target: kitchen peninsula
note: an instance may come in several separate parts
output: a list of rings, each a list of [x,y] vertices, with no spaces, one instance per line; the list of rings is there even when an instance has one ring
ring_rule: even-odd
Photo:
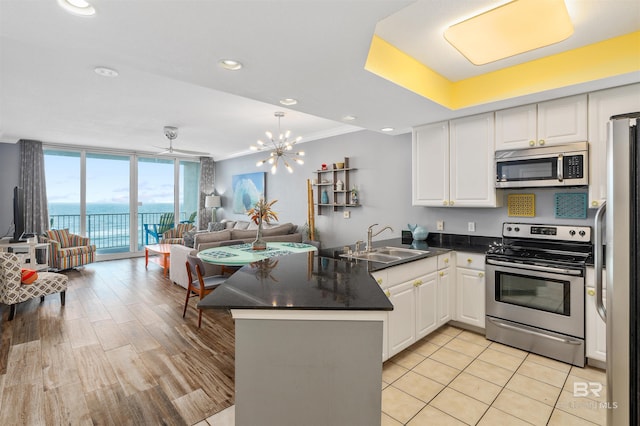
[[[235,320],[236,334],[235,359],[235,412],[237,425],[285,425],[380,424],[383,327],[384,315],[394,307],[370,274],[367,262],[355,263],[319,256],[310,252],[271,258],[245,266],[231,276],[227,281],[198,304],[201,309],[230,309]]]

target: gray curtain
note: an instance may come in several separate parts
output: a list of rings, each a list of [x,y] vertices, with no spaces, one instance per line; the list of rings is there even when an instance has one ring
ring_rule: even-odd
[[[39,235],[49,229],[44,160],[42,142],[30,140],[19,140],[20,152],[20,186],[24,192],[24,196],[25,232],[31,232]]]
[[[211,209],[205,209],[205,196],[214,194],[215,164],[213,158],[207,157],[201,157],[199,186],[198,229],[206,229],[212,217]]]

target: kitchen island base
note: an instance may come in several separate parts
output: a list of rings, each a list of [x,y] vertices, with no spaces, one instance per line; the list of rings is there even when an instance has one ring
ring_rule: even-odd
[[[250,425],[278,426],[297,425],[379,425],[381,421],[382,347],[384,311],[329,311],[232,309],[236,330],[235,414],[237,426]]]

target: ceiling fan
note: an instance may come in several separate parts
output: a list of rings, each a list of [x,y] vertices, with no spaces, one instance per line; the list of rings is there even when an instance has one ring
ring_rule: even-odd
[[[165,136],[169,139],[169,147],[162,147],[154,146],[157,148],[163,149],[163,151],[155,155],[178,154],[196,156],[207,156],[211,154],[207,152],[195,151],[173,148],[173,140],[177,138],[178,134],[178,128],[171,126],[164,126],[164,132]]]

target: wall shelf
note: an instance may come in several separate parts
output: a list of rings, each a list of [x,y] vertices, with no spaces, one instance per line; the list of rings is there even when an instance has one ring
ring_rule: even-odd
[[[315,170],[316,182],[313,186],[316,192],[313,198],[317,201],[314,204],[318,207],[317,214],[320,215],[329,208],[333,208],[334,212],[341,208],[346,208],[359,207],[360,203],[353,203],[350,187],[350,173],[358,169],[349,167],[349,158],[344,156],[344,168],[332,168],[324,170]],[[330,203],[322,203],[322,191],[326,191],[329,198]],[[335,189],[335,184],[338,180],[342,181],[344,186],[342,190]]]

